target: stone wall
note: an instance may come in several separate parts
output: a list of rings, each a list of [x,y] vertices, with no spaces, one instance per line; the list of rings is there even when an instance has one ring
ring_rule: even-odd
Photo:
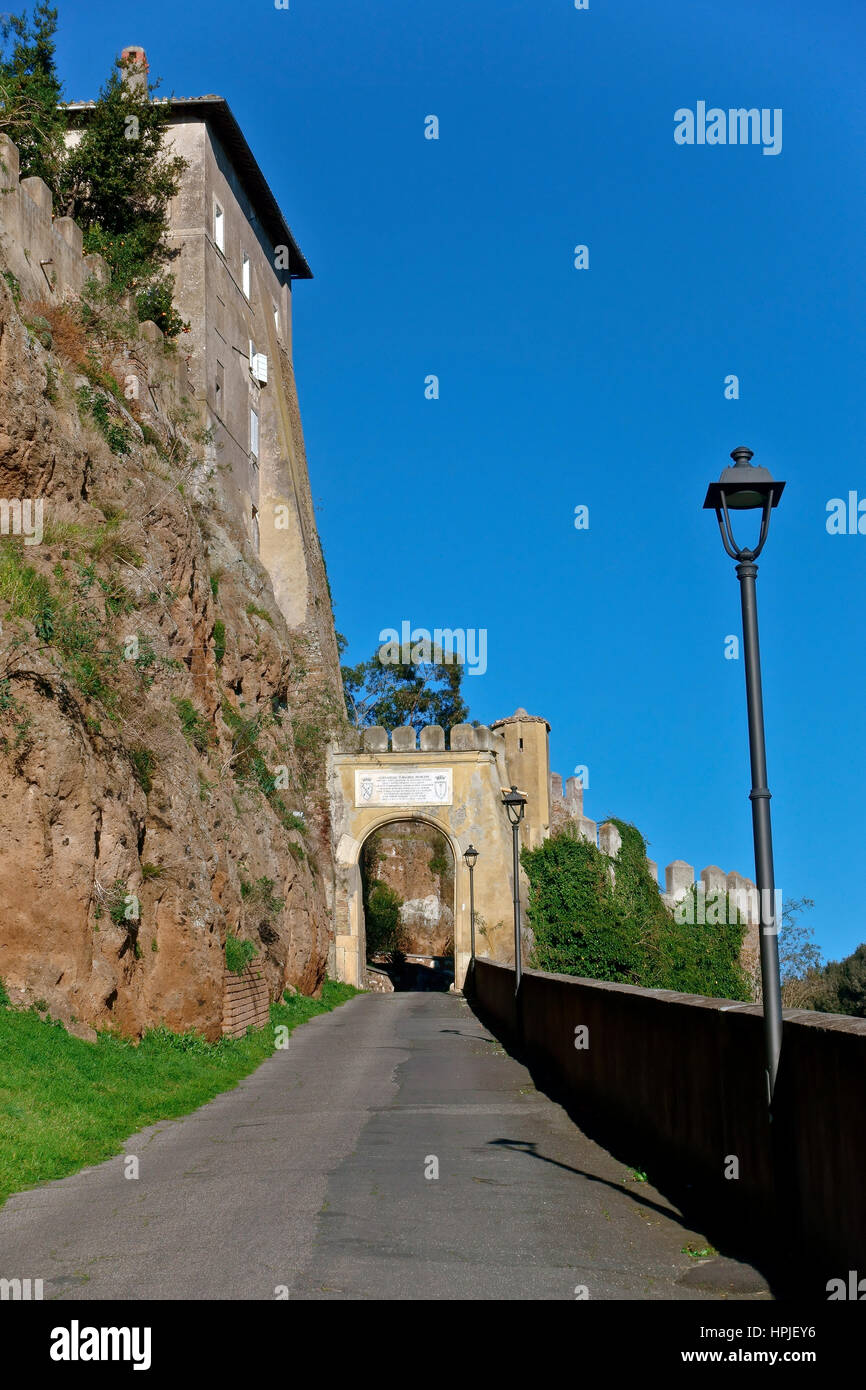
[[[247,965],[241,975],[225,971],[224,980],[222,1035],[235,1038],[243,1037],[248,1027],[259,1028],[266,1026],[269,1020],[269,992],[267,983],[261,970],[253,963]]]
[[[108,269],[102,257],[97,255],[84,256],[82,248],[83,236],[81,229],[70,217],[54,218],[51,192],[42,179],[33,177],[19,180],[19,151],[6,135],[0,135],[0,246],[6,267],[16,275],[25,297],[59,301],[68,290],[79,294],[90,275],[104,284],[108,278]]]
[[[32,305],[58,305],[80,296],[90,278],[103,285],[109,280],[109,269],[101,255],[83,253],[83,230],[69,217],[54,218],[51,191],[41,178],[19,179],[19,149],[4,135],[0,135],[0,263],[18,281],[22,303]],[[153,416],[178,407],[193,393],[185,355],[176,350],[165,351],[165,338],[156,323],[147,321],[139,325],[139,338],[152,346],[150,351],[138,352],[132,345],[111,365],[139,405],[142,420],[150,422]],[[123,303],[131,310],[133,301],[128,297]]]
[[[515,998],[513,969],[479,959],[471,981],[471,996],[479,1013],[500,1037],[517,1041],[532,1071],[557,1093],[582,1125],[632,1164],[641,1163],[655,1184],[696,1200],[706,1235],[718,1245],[737,1238],[774,1255],[800,1296],[826,1298],[825,1281],[863,1270],[866,1247],[866,1125],[866,1020],[787,1009],[772,1128],[766,1105],[762,1016],[760,1006],[531,971],[524,972],[519,996]]]

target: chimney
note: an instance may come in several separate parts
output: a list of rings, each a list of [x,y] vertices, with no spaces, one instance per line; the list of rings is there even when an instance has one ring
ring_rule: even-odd
[[[121,62],[131,65],[124,70],[123,82],[133,91],[147,93],[148,81],[147,76],[149,68],[145,51],[143,47],[134,45],[125,47],[121,54]]]

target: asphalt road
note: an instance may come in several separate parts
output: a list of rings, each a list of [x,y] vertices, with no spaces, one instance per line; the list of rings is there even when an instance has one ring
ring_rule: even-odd
[[[124,1153],[139,1158],[139,1177],[125,1178],[123,1156],[9,1199],[0,1213],[0,1277],[43,1278],[45,1299],[576,1299],[663,1299],[770,1298],[756,1271],[726,1259],[695,1261],[681,1247],[707,1244],[649,1184],[630,1181],[624,1165],[586,1137],[559,1106],[535,1090],[528,1074],[477,1021],[461,996],[434,993],[364,994],[296,1030],[286,1051],[277,1053],[241,1084],[182,1120],[159,1123],[128,1139]]]

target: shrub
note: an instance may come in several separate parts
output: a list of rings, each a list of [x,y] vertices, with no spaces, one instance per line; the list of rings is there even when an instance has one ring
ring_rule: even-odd
[[[243,940],[232,934],[227,934],[225,946],[225,956],[226,966],[230,973],[237,975],[243,974],[247,964],[259,953],[251,941]]]
[[[152,788],[152,775],[156,765],[156,760],[154,754],[144,746],[133,746],[129,751],[129,755],[132,766],[133,774],[144,792],[148,795]]]
[[[368,956],[401,950],[404,946],[405,935],[400,922],[400,911],[402,900],[397,892],[384,882],[375,878],[365,882],[364,905],[367,951]]]
[[[136,309],[139,322],[152,321],[160,328],[166,338],[173,339],[183,332],[189,331],[190,325],[188,321],[184,321],[174,306],[172,299],[174,287],[174,276],[164,276],[141,291],[136,298]]]
[[[212,740],[212,732],[204,716],[199,712],[188,698],[174,698],[174,702],[185,738],[202,754],[206,753]]]
[[[18,309],[21,299],[21,287],[19,281],[12,271],[8,269],[2,272],[2,277],[10,290],[15,308]]]

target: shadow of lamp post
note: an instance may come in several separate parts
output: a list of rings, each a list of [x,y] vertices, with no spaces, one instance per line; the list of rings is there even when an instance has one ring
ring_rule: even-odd
[[[772,1106],[782,1041],[782,1016],[777,924],[775,920],[775,890],[769,788],[768,790],[756,596],[757,559],[766,543],[772,509],[776,507],[786,483],[774,480],[768,470],[751,464],[752,451],[740,446],[730,453],[735,465],[724,470],[719,481],[709,486],[703,508],[715,511],[726,553],[735,560],[741,595],[752,788],[750,792],[757,885],[760,904],[760,952],[768,1100]],[[737,546],[729,513],[761,509],[761,523],[758,543],[754,549]]]

